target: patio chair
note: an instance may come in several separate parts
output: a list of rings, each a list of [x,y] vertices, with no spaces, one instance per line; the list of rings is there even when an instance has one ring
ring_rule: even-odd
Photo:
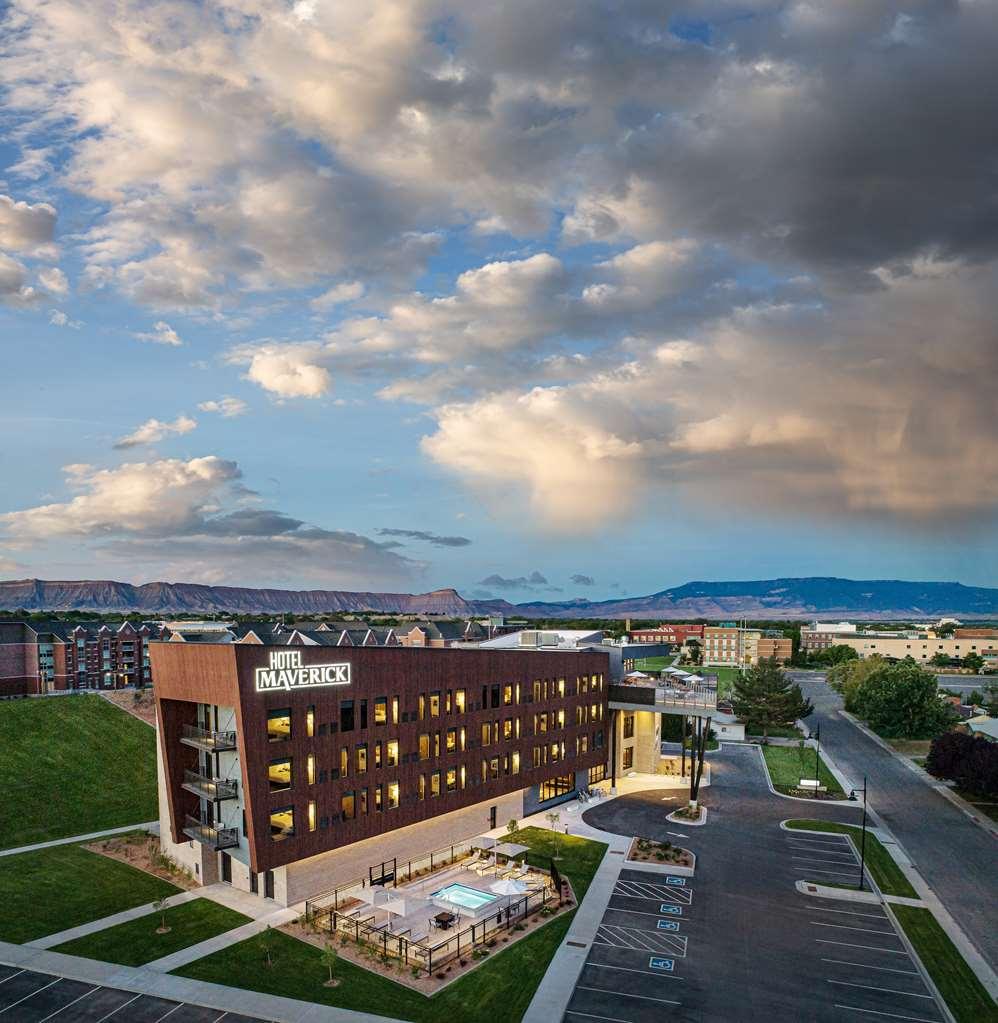
[[[491,857],[474,867],[475,873],[482,876],[495,867],[495,859]]]

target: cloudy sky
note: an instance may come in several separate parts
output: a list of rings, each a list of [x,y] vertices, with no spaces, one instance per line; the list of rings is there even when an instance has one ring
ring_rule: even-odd
[[[561,0],[557,3],[378,0],[11,0],[0,49],[0,398],[0,575],[420,590],[453,584],[469,595],[553,599],[653,591],[685,581],[818,574],[997,582],[998,552],[998,1],[829,2]]]

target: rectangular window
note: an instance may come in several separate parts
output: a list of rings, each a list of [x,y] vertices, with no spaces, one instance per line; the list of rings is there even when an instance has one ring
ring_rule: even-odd
[[[449,728],[446,733],[446,749],[447,753],[453,753],[457,751],[457,728]]]
[[[309,753],[306,760],[307,774],[307,781],[309,785],[315,785],[315,780],[316,769],[315,754]]]
[[[387,809],[397,808],[399,804],[400,788],[398,781],[388,782],[387,789]]]
[[[385,725],[388,721],[388,704],[387,697],[375,698],[374,705],[374,725]]]
[[[491,687],[491,704],[492,708],[498,708],[501,704],[500,684],[493,684]]]
[[[520,772],[520,755],[519,751],[513,751],[511,758],[511,773],[515,775]]]
[[[483,747],[489,745],[491,740],[491,730],[488,722],[483,722],[481,725],[481,744]]]
[[[434,771],[431,775],[431,784],[430,789],[431,797],[438,797],[441,793],[441,771]]]
[[[463,791],[466,786],[466,769],[465,765],[460,765],[460,787]]]
[[[434,732],[434,739],[433,748],[434,752],[433,754],[435,758],[439,758],[441,754],[440,732]]]
[[[354,700],[342,700],[340,703],[340,732],[349,732],[353,730],[355,726],[354,713]]]
[[[425,694],[419,694],[418,701],[418,715],[420,722],[426,718],[426,698]]]
[[[349,758],[349,750],[345,747],[340,750],[340,776],[345,778],[348,774]]]
[[[560,678],[557,683],[557,694],[560,698],[565,696],[566,687],[565,678]]]
[[[454,696],[454,707],[457,713],[464,713],[466,709],[466,692],[463,688],[455,691]]]
[[[559,743],[552,743],[550,746],[550,759],[552,763],[556,762],[560,759],[559,752]]]
[[[622,761],[622,766],[623,770],[628,770],[633,768],[634,750],[633,746],[623,748]]]
[[[386,744],[386,767],[392,767],[398,765],[399,755],[399,744],[397,740],[389,740]]]
[[[601,764],[590,768],[588,774],[588,781],[590,785],[597,783],[605,778],[605,765]]]
[[[368,728],[368,702],[366,699],[360,701],[360,719],[359,726],[362,730]]]
[[[286,707],[281,709],[268,711],[267,719],[268,741],[272,743],[291,739],[291,709]]]
[[[557,712],[557,727],[562,730],[565,726],[565,713],[564,709],[559,709]]]
[[[382,756],[382,741],[377,741],[373,744],[374,758],[374,769],[381,769],[383,761]]]
[[[383,811],[383,785],[380,783],[374,787],[374,804],[375,812],[379,813]]]
[[[459,748],[461,752],[464,752],[466,748],[466,729],[462,726],[459,731]]]
[[[292,774],[292,762],[290,758],[270,760],[268,768],[268,779],[271,792],[288,790],[291,786]]]
[[[426,775],[420,773],[418,780],[418,797],[420,800],[424,800],[426,796],[426,790],[427,786],[426,781]]]
[[[541,747],[537,746],[533,746],[533,766],[536,768],[541,765]]]
[[[315,734],[315,709],[314,705],[308,707],[306,713],[306,736],[311,739]]]
[[[359,815],[367,815],[368,811],[368,788],[365,787],[359,790],[359,802],[358,811]]]
[[[397,725],[399,722],[399,709],[400,701],[398,696],[392,696],[392,723]]]
[[[356,809],[355,794],[352,790],[342,794],[341,799],[341,811],[343,820],[353,820],[356,816]]]
[[[570,774],[545,781],[541,784],[539,793],[541,802],[559,797],[567,794],[573,791],[575,787],[574,776]]]
[[[632,713],[625,713],[623,719],[623,738],[626,739],[633,738],[635,730],[635,715]]]
[[[510,717],[503,721],[503,739],[508,740],[512,738],[513,734],[513,721]]]
[[[313,799],[308,802],[308,828],[310,832],[315,831],[317,826],[316,811],[316,803]]]
[[[294,825],[294,808],[289,806],[272,811],[270,815],[270,832],[272,840],[276,842],[285,840],[294,836],[295,832]]]
[[[457,768],[449,768],[446,773],[446,788],[447,792],[452,792],[457,790]]]
[[[533,682],[533,698],[534,702],[540,702],[542,690],[541,683],[538,679]]]
[[[503,705],[506,706],[512,705],[513,699],[513,686],[510,684],[505,684],[502,689],[503,697]]]
[[[427,732],[419,735],[419,760],[426,760],[430,758],[430,736]]]
[[[368,753],[368,749],[366,744],[359,744],[356,749],[356,755],[357,773],[360,774],[366,773],[367,769]]]
[[[489,766],[490,778],[494,780],[500,778],[500,762],[499,757],[493,757],[489,762]]]
[[[431,717],[439,717],[441,712],[441,695],[440,691],[430,693],[429,698],[429,712]]]

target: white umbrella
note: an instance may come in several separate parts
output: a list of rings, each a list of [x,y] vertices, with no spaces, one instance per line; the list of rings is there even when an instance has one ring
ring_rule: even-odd
[[[470,844],[472,848],[476,848],[482,850],[488,850],[493,848],[497,843],[496,839],[486,835],[482,835],[472,840]]]
[[[508,895],[510,896],[523,894],[527,891],[527,887],[520,882],[512,879],[504,879],[490,884],[490,890],[499,895]]]

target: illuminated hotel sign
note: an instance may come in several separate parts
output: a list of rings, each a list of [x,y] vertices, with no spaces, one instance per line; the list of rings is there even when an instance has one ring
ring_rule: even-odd
[[[274,651],[269,654],[269,667],[255,669],[255,687],[257,692],[335,685],[348,685],[351,680],[349,663],[310,665],[303,665],[301,651]]]

